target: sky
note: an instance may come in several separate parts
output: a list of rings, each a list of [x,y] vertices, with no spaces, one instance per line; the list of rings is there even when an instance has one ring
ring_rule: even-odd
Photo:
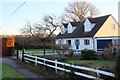
[[[64,12],[64,8],[68,6],[68,3],[73,1],[75,0],[59,0],[61,1],[53,0],[24,0],[3,0],[5,1],[0,1],[0,35],[15,35],[20,34],[20,29],[24,27],[25,27],[27,21],[31,21],[29,22],[34,23],[40,22],[41,18],[45,15],[56,14],[54,15],[61,16]],[[120,0],[84,0],[83,1],[90,2],[94,5],[95,5],[96,7],[100,12],[101,13],[97,16],[109,15],[107,14],[112,14],[114,18],[118,21],[118,1]],[[12,15],[9,18],[8,16],[12,13],[22,4],[23,4],[24,1],[26,2],[25,4]]]

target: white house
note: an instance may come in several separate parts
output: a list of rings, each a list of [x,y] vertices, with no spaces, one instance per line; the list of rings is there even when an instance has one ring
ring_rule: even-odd
[[[117,22],[111,14],[110,15],[102,16],[94,18],[88,18],[82,21],[76,22],[72,22],[65,24],[64,23],[62,27],[61,28],[61,32],[57,35],[56,40],[56,44],[67,44],[71,45],[71,49],[78,50],[82,50],[86,48],[88,49],[92,49],[98,51],[102,50],[110,45],[114,43],[114,42],[119,40],[120,32],[120,28]]]

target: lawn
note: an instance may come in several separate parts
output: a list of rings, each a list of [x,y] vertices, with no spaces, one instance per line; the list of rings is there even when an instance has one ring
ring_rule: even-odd
[[[43,54],[43,52],[39,52],[39,51],[43,51],[43,49],[27,49],[24,51],[29,52],[31,51],[32,53],[25,53],[28,54]],[[52,50],[53,49],[46,49],[46,54],[49,53],[53,53]],[[16,54],[16,49],[14,52],[15,56]],[[20,50],[21,52],[23,51],[21,50]],[[34,52],[32,52],[32,51],[33,51]]]
[[[100,67],[100,69],[101,69],[104,70],[102,69],[113,71],[115,66],[115,61],[99,60],[79,60],[75,58],[67,57],[63,56],[65,57],[61,56],[62,57],[58,56],[52,55],[54,56],[46,56],[47,59],[53,60],[57,59],[57,60],[62,62],[76,65],[81,66],[89,67],[94,68]]]
[[[26,49],[26,51],[43,51],[43,49]],[[47,51],[52,51],[52,49],[44,49]]]
[[[68,60],[67,63],[69,63],[77,65],[81,65],[89,67],[94,67],[92,68],[96,67],[100,67],[109,68],[111,68],[109,69],[114,68],[115,64],[115,62],[114,61],[110,61],[100,60]]]
[[[39,51],[43,51],[43,49],[27,49],[26,51],[33,51],[32,53],[27,53],[27,54],[43,54],[44,52],[39,52]],[[47,55],[47,53],[53,53],[51,49],[45,49]],[[35,53],[34,51],[36,51]],[[37,52],[38,51],[38,52]]]
[[[0,78],[26,78],[24,76],[17,72],[13,69],[10,66],[4,63],[0,63],[0,67],[2,65],[2,70],[0,70],[0,73],[2,73],[2,76],[0,76]],[[0,75],[1,75],[1,74]]]
[[[38,52],[40,53],[36,52],[37,53],[34,52],[32,53],[25,53],[28,54],[45,54],[42,52]],[[49,53],[54,53],[52,52],[46,52],[46,54]]]

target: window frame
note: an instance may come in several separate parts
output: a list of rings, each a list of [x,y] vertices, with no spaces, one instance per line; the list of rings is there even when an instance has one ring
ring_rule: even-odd
[[[89,39],[85,39],[84,41],[84,45],[90,45],[90,40]]]
[[[66,40],[68,45],[71,45],[71,40]]]
[[[58,40],[58,44],[62,44],[62,40]]]
[[[111,26],[112,30],[116,30],[116,25],[115,24],[111,24]]]

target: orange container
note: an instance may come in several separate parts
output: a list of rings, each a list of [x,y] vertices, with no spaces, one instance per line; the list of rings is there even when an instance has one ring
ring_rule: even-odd
[[[9,47],[14,47],[14,38],[8,37],[6,42],[6,46]]]
[[[14,53],[14,38],[12,37],[3,37],[2,40],[2,44],[0,44],[0,47],[2,47],[2,56],[12,56]]]

